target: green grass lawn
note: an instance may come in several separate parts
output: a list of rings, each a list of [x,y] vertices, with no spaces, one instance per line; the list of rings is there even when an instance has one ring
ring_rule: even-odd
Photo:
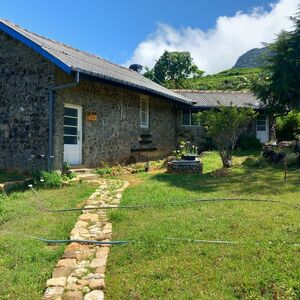
[[[240,165],[250,153],[238,154],[234,159],[235,166],[229,175],[223,177],[213,176],[210,172],[220,167],[221,163],[216,152],[203,157],[205,174],[200,176],[192,175],[173,175],[161,173],[139,174],[134,177],[135,184],[125,191],[122,201],[122,205],[147,203],[158,204],[173,202],[181,205],[167,205],[162,208],[153,208],[130,210],[119,210],[110,213],[113,224],[114,240],[134,240],[133,244],[113,247],[110,254],[106,277],[106,299],[300,299],[300,247],[288,243],[300,243],[300,210],[283,204],[263,202],[222,202],[188,203],[191,199],[241,197],[279,200],[289,204],[300,204],[300,174],[298,170],[288,171],[288,182],[283,181],[283,172],[279,167],[251,168]],[[166,240],[170,237],[179,238],[238,241],[243,243],[233,245],[199,244],[190,242]]]
[[[66,245],[54,246],[49,246],[41,242],[27,238],[21,235],[3,234],[8,231],[20,234],[26,234],[53,239],[68,239],[71,231],[76,221],[78,214],[74,213],[56,214],[43,213],[38,208],[36,200],[31,191],[13,193],[6,197],[0,195],[0,294],[0,299],[31,299],[41,299],[47,278],[49,279],[56,263],[62,254]],[[38,195],[45,200],[50,208],[59,208],[72,207],[76,206],[83,201],[95,190],[96,186],[91,184],[83,183],[53,190],[39,190]]]

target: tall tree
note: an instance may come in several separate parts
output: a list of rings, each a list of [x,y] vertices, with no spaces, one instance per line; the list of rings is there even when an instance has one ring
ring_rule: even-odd
[[[172,52],[165,51],[161,57],[159,58],[154,67],[153,70],[148,70],[146,75],[148,78],[152,76],[153,80],[160,84],[163,84],[170,88],[182,88],[187,87],[187,79],[193,77],[201,77],[204,73],[203,71],[199,70],[197,66],[193,63],[193,59],[189,52],[180,52],[176,51]]]
[[[256,96],[267,106],[276,112],[283,113],[292,109],[300,110],[300,30],[300,7],[296,16],[292,18],[294,25],[294,30],[289,32],[284,31],[280,33],[277,39],[270,47],[272,55],[270,57],[268,65],[264,67],[259,79],[253,84],[252,89]]]

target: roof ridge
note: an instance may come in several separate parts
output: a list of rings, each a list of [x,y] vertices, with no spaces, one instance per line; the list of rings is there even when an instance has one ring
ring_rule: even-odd
[[[206,90],[188,89],[173,89],[171,90],[177,93],[182,93],[186,92],[187,93],[204,93],[211,94],[216,93],[233,94],[251,94],[253,93],[249,90],[234,90],[236,91],[230,90]]]

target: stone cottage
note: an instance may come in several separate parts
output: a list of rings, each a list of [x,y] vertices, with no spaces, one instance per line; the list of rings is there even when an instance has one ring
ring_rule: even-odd
[[[61,170],[64,160],[73,165],[98,166],[101,161],[127,163],[143,158],[156,158],[166,156],[176,146],[176,111],[182,107],[188,107],[192,104],[182,96],[155,83],[132,70],[116,65],[96,56],[86,53],[27,31],[6,20],[0,20],[0,73],[1,77],[0,92],[0,169],[30,169],[34,157],[44,158],[49,167]]]
[[[207,105],[205,98],[208,94],[191,91],[171,91],[153,82],[134,71],[109,62],[101,58],[73,48],[66,45],[30,32],[6,20],[0,20],[0,169],[30,170],[37,159],[50,168],[61,169],[65,160],[72,165],[83,165],[87,167],[97,167],[101,162],[124,163],[164,157],[174,150],[182,129],[198,133],[199,141],[201,137],[201,125],[193,123],[193,111],[201,109],[206,109],[214,106]],[[236,98],[236,104],[240,101],[242,96],[227,94],[223,97],[219,93],[218,101],[229,97]],[[257,101],[248,95],[251,99],[255,106]],[[257,119],[257,129],[261,123]]]

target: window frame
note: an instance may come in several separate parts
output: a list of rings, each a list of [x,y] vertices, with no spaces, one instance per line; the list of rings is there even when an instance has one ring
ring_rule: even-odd
[[[141,95],[140,98],[140,128],[147,129],[149,128],[149,97],[147,96]],[[146,118],[145,122],[143,122],[143,114],[145,114]],[[143,110],[143,104],[145,104],[145,110]]]
[[[196,111],[194,111],[190,109],[182,109],[181,112],[181,125],[185,127],[198,127],[200,126],[200,122],[199,120],[198,124],[192,124],[192,116],[193,112],[196,113],[198,112]],[[189,124],[183,124],[183,115],[184,111],[188,111],[189,113]]]
[[[256,120],[256,131],[264,132],[267,131],[267,115],[263,114],[261,115],[259,115]],[[265,129],[263,130],[262,131],[262,126]],[[264,124],[261,123],[264,122]]]

